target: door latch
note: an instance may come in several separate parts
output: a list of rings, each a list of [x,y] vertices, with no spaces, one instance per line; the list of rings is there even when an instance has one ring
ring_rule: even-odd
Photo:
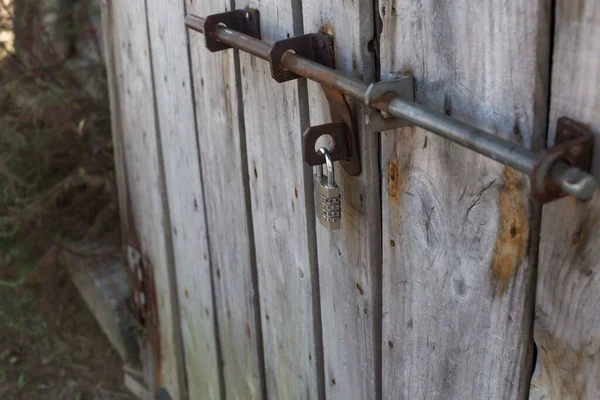
[[[584,126],[566,118],[558,119],[556,145],[539,154],[499,136],[418,104],[414,101],[413,78],[407,77],[388,82],[366,83],[344,75],[335,69],[333,53],[333,38],[319,34],[311,34],[285,40],[270,44],[259,39],[258,10],[244,10],[219,14],[220,22],[215,25],[214,15],[205,19],[191,15],[187,16],[185,22],[188,28],[210,35],[212,48],[237,48],[271,63],[272,76],[279,82],[304,77],[320,84],[329,102],[332,123],[309,128],[303,135],[303,153],[305,162],[312,166],[324,163],[323,155],[316,152],[314,145],[320,136],[328,133],[333,139],[331,158],[339,161],[349,175],[358,175],[361,171],[359,150],[354,119],[345,96],[356,98],[377,111],[370,114],[366,124],[373,133],[409,125],[416,125],[442,137],[530,176],[534,198],[543,203],[570,194],[583,201],[591,200],[598,186],[594,177],[589,173],[593,148],[593,135]],[[240,27],[240,15],[246,16],[246,23],[252,24],[252,30],[245,26]]]

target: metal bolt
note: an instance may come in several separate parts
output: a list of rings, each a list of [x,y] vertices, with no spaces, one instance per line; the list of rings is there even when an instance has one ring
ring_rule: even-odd
[[[325,43],[323,39],[319,39],[318,44],[320,48],[324,48],[325,47]]]
[[[577,156],[581,153],[582,149],[581,146],[577,145],[570,148],[569,151],[573,156]]]
[[[383,118],[388,119],[392,118],[392,116],[387,112],[382,110],[381,112],[380,110],[381,115]]]

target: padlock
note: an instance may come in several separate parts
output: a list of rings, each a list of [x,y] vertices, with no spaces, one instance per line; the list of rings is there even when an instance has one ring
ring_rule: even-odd
[[[334,165],[329,150],[323,147],[318,150],[325,158],[327,169],[327,177],[323,172],[323,165],[318,165],[315,177],[316,199],[315,198],[317,212],[319,220],[322,226],[328,230],[336,230],[341,228],[341,211],[342,207],[340,190],[335,181]]]

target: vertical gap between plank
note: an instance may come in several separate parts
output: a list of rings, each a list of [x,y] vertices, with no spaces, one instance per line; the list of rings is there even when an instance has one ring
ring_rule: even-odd
[[[311,279],[313,325],[313,332],[315,347],[315,355],[317,386],[318,400],[325,400],[326,396],[325,382],[323,337],[321,307],[318,251],[317,241],[314,198],[313,168],[303,163],[304,189],[304,197],[306,213],[307,238]],[[299,78],[297,82],[298,105],[300,120],[300,130],[302,134],[310,125],[310,117],[308,95],[308,86],[306,78]],[[302,0],[292,0],[293,27],[295,37],[304,34]]]
[[[547,129],[552,125],[550,120],[551,116],[550,112],[552,89],[552,81],[553,63],[555,39],[555,30],[557,6],[557,0],[552,0],[549,19],[548,21],[549,25],[549,41],[548,45],[549,47],[547,60],[548,64],[547,90],[546,104],[545,104],[547,112],[546,121],[546,131],[543,137],[544,139],[543,147],[546,148],[550,142],[549,139],[552,139],[552,144],[554,144],[554,137],[548,138],[549,133]],[[539,151],[542,149],[533,149]]]
[[[551,116],[550,112],[552,88],[552,78],[557,0],[551,0],[549,15],[545,17],[543,8],[540,13],[544,18],[538,18],[538,38],[547,35],[549,41],[541,40],[537,49],[538,65],[548,64],[541,83],[538,83],[536,90],[546,90],[545,101],[538,105],[537,113],[546,113],[541,125],[536,130],[534,124],[534,138],[532,142],[532,150],[538,153],[547,147],[550,139],[548,129],[552,125],[550,120]],[[530,201],[532,213],[530,241],[529,245],[530,253],[529,265],[531,275],[530,282],[527,288],[529,294],[530,302],[527,317],[529,317],[528,326],[529,343],[531,348],[527,357],[522,379],[520,392],[524,400],[530,397],[531,382],[537,361],[537,349],[534,336],[535,324],[535,314],[538,271],[539,249],[541,239],[542,205],[534,201]],[[547,7],[543,3],[539,7]],[[535,135],[536,131],[540,134]]]
[[[377,133],[377,156],[378,160],[377,167],[379,190],[379,201],[380,223],[379,230],[380,234],[379,247],[379,258],[378,273],[376,274],[379,278],[373,283],[377,286],[373,289],[374,315],[374,325],[373,329],[374,343],[375,348],[374,353],[375,399],[382,400],[382,374],[383,362],[382,357],[383,329],[382,325],[383,299],[383,235],[383,171],[381,141],[381,133]],[[373,0],[373,37],[372,41],[373,45],[371,49],[374,57],[375,69],[375,81],[381,81],[380,49],[380,37],[383,27],[383,22],[380,17],[379,12],[379,0]]]
[[[250,183],[250,175],[248,163],[246,136],[245,117],[241,71],[241,65],[239,53],[238,49],[233,49],[236,89],[236,94],[238,113],[237,117],[240,142],[240,149],[244,198],[246,211],[248,232],[250,267],[252,285],[254,317],[254,323],[256,334],[257,351],[259,374],[259,382],[263,400],[267,400],[267,382],[264,349],[259,284],[255,242],[253,213],[252,209]],[[230,9],[235,10],[235,0],[230,0]]]
[[[102,16],[102,33],[104,50],[103,55],[109,94],[111,118],[111,126],[113,146],[113,156],[115,159],[115,165],[120,222],[121,236],[121,249],[124,252],[128,244],[129,230],[128,224],[130,211],[128,207],[127,192],[127,175],[123,135],[122,118],[120,110],[121,104],[119,97],[118,82],[118,76],[116,70],[116,62],[115,41],[119,39],[114,37],[115,28],[113,14],[112,2],[108,2],[103,5]]]
[[[173,324],[173,343],[175,351],[175,370],[178,380],[179,392],[182,398],[187,398],[186,374],[180,318],[178,294],[177,290],[175,260],[174,256],[173,239],[166,184],[166,180],[160,127],[158,113],[157,96],[152,55],[151,35],[148,14],[148,7],[147,0],[144,0],[145,20],[147,29],[148,53],[152,85],[154,116],[154,121],[156,133],[157,152],[159,175],[159,185],[163,214],[163,224],[165,236],[165,244],[167,256],[167,266],[169,295],[171,304],[171,311],[172,319],[166,322]]]
[[[191,97],[193,111],[197,158],[200,177],[203,209],[206,232],[207,250],[209,263],[211,287],[212,310],[213,316],[213,330],[214,330],[220,393],[222,400],[226,400],[226,388],[224,374],[224,366],[220,336],[218,327],[217,302],[215,291],[215,283],[213,271],[213,258],[210,243],[210,234],[208,222],[206,203],[206,197],[204,185],[204,176],[201,159],[202,159],[199,138],[199,133],[197,113],[194,75],[191,54],[191,48],[189,36],[189,31],[186,27],[186,37],[188,60],[188,69],[190,77]],[[188,14],[185,0],[182,0],[184,13],[184,16]]]
[[[258,270],[256,256],[255,239],[253,225],[253,218],[250,187],[250,178],[248,164],[245,123],[239,51],[233,49],[236,81],[236,90],[237,94],[240,147],[244,197],[247,218],[250,265],[252,288],[253,309],[255,317],[254,322],[256,333],[257,352],[260,384],[263,399],[267,400],[267,388],[266,371],[264,355],[264,346],[261,319],[262,320],[261,314],[260,295],[258,277]]]

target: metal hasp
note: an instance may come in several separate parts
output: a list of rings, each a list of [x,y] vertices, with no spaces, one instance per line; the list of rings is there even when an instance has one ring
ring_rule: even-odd
[[[363,101],[373,108],[380,110],[384,115],[398,118],[394,123],[385,119],[376,123],[378,129],[388,129],[392,126],[416,125],[453,142],[533,177],[533,182],[535,197],[543,201],[558,197],[556,194],[545,196],[549,190],[562,194],[570,194],[583,201],[590,200],[597,189],[598,185],[594,177],[570,156],[550,156],[561,150],[553,148],[539,155],[524,147],[491,133],[416,103],[403,91],[400,95],[393,90],[387,90],[379,83],[370,86],[359,80],[346,76],[332,68],[291,51],[285,51],[280,58],[281,65],[288,71],[316,82],[339,93]],[[217,40],[232,47],[245,51],[266,61],[271,61],[270,52],[273,45],[220,24],[212,34]],[[196,16],[187,16],[186,27],[204,33],[204,19]],[[347,141],[350,147],[358,141]],[[544,185],[540,184],[540,176],[543,176]],[[393,95],[384,95],[390,91]],[[371,132],[378,132],[372,128]]]
[[[360,174],[361,168],[358,144],[354,122],[349,105],[344,95],[339,90],[326,86],[320,85],[328,101],[332,123],[325,124],[308,128],[303,135],[303,154],[305,162],[313,167],[325,163],[325,159],[322,153],[318,153],[315,149],[316,142],[322,135],[330,135],[334,141],[330,150],[333,161],[338,161],[349,175],[355,176]],[[290,51],[296,55],[311,60],[331,69],[335,69],[334,44],[332,36],[320,34],[309,34],[283,40],[273,43],[269,53],[272,76],[277,82],[284,82],[303,77],[286,69],[282,63],[283,55]]]
[[[334,122],[308,128],[304,133],[302,139],[302,148],[304,160],[308,165],[314,166],[323,165],[326,161],[323,154],[315,150],[317,141],[321,136],[328,135],[332,137],[332,144],[330,150],[332,161],[339,161],[341,165],[349,175],[356,176],[360,174],[361,170],[360,156],[358,146],[358,139],[349,104],[341,92],[322,85],[322,89],[328,101],[331,117]]]
[[[290,54],[312,62],[329,70],[335,71],[334,42],[331,36],[314,33],[286,39],[270,44],[260,40],[260,29],[255,26],[259,18],[258,10],[247,9],[228,12],[210,16],[205,19],[191,15],[187,16],[185,22],[187,27],[204,33],[221,41],[220,46],[216,46],[207,40],[206,44],[210,51],[224,50],[233,47],[238,48],[269,62],[273,79],[281,83],[303,77],[303,74],[296,73],[287,67],[284,60]],[[325,162],[322,154],[316,152],[314,145],[320,136],[327,134],[333,138],[332,156],[334,161],[338,161],[349,175],[355,176],[360,174],[361,169],[358,140],[350,107],[342,92],[328,85],[321,85],[329,104],[332,123],[310,128],[303,134],[303,152],[305,163],[315,166]],[[253,35],[247,35],[234,27],[248,24],[243,28],[247,31],[252,31]],[[245,43],[242,47],[239,42],[242,37]],[[229,26],[229,20],[233,25]]]

